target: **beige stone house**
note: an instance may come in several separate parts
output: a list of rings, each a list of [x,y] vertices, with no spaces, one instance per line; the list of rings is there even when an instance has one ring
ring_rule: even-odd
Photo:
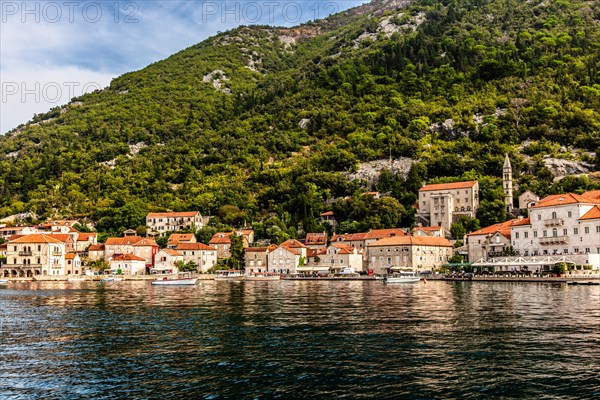
[[[293,274],[298,272],[297,268],[299,266],[302,253],[296,249],[282,245],[281,245],[268,253],[268,272],[275,272],[283,274]]]
[[[178,273],[179,271],[177,264],[179,262],[184,262],[184,258],[182,254],[178,251],[174,249],[167,248],[165,249],[161,249],[156,255],[155,260],[155,264],[150,270],[150,274],[165,274]]]
[[[110,260],[116,255],[131,254],[145,259],[146,265],[150,269],[154,264],[154,258],[159,248],[157,244],[153,238],[146,238],[133,235],[114,238],[108,238],[104,244],[105,249],[104,254],[105,259]]]
[[[184,229],[191,229],[195,231],[201,229],[203,226],[203,219],[199,211],[191,211],[189,212],[165,212],[149,213],[146,217],[147,234],[163,236],[167,234],[167,232],[175,232]]]
[[[453,223],[462,215],[474,218],[479,206],[479,186],[478,181],[469,181],[467,182],[460,182],[424,185],[419,191],[417,206],[417,218],[429,226],[443,226],[445,230],[449,231]]]
[[[112,256],[109,262],[109,267],[112,274],[116,274],[120,273],[126,275],[146,275],[146,259],[142,257],[137,256],[133,254],[117,254]]]
[[[31,277],[40,275],[47,276],[65,275],[66,271],[65,267],[66,243],[58,239],[55,235],[39,234],[32,234],[20,237],[7,244],[6,255],[6,264],[2,265],[2,276],[7,277]]]
[[[278,247],[275,245],[271,245],[266,247],[250,247],[245,249],[244,258],[244,263],[246,272],[263,272],[268,271],[268,258],[269,252],[274,250]]]
[[[376,274],[388,274],[394,270],[406,269],[418,271],[429,270],[443,266],[453,254],[453,246],[447,239],[438,237],[418,236],[402,236],[398,237],[391,237],[385,238],[368,245],[368,258],[369,262],[368,266]]]
[[[198,265],[198,271],[204,273],[215,266],[217,262],[217,249],[202,243],[180,243],[174,249],[181,254],[185,263],[194,262]]]

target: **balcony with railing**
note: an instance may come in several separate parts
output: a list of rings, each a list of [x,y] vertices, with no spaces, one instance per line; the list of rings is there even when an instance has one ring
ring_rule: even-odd
[[[32,256],[32,251],[24,250],[26,251],[19,251],[18,254],[20,256]]]
[[[552,226],[563,226],[564,224],[564,220],[561,218],[552,218],[554,219],[549,219],[544,221],[545,226],[549,227]]]
[[[568,243],[569,239],[569,237],[565,235],[560,235],[562,236],[556,236],[544,237],[540,238],[540,244],[543,245],[561,244]]]

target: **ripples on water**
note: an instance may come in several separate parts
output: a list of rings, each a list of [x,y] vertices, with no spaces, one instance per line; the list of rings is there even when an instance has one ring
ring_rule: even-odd
[[[93,282],[61,283],[18,283],[0,291],[0,398],[44,399],[59,398],[204,398],[209,399],[232,398],[437,398],[600,398],[600,287],[506,283],[458,283],[436,282],[414,285],[385,285],[380,282],[341,281],[218,282],[206,281],[195,287],[152,287],[148,282],[116,282],[100,286]]]

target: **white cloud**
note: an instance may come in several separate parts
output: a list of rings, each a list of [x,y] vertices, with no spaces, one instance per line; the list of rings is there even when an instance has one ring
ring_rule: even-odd
[[[42,113],[69,101],[72,96],[80,95],[85,84],[96,83],[103,87],[107,86],[111,79],[124,73],[142,68],[218,33],[240,25],[261,24],[291,26],[317,17],[322,18],[333,11],[341,10],[367,2],[362,0],[324,2],[317,0],[313,2],[296,0],[225,1],[121,1],[118,13],[114,2],[92,1],[83,0],[74,2],[33,2],[0,1],[0,82],[2,92],[0,102],[0,134],[32,119],[34,113]],[[57,87],[61,88],[61,96],[56,97]],[[260,7],[260,18],[256,18],[258,9],[255,5]],[[23,89],[39,92],[26,94]],[[79,83],[78,88],[69,82]],[[61,8],[57,14],[56,5]]]

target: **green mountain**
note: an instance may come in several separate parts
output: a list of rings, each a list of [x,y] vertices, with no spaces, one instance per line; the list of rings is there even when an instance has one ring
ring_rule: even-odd
[[[446,181],[477,178],[481,181],[482,208],[478,217],[482,225],[505,219],[500,175],[505,153],[510,155],[520,192],[528,188],[541,195],[599,187],[597,178],[569,176],[555,183],[550,164],[562,159],[584,170],[599,170],[600,136],[600,2],[576,0],[379,0],[330,17],[293,28],[249,26],[222,33],[150,66],[114,79],[108,88],[70,101],[0,138],[0,216],[31,210],[41,217],[68,215],[96,219],[100,230],[110,231],[139,226],[148,210],[196,210],[219,217],[220,222],[230,224],[254,223],[268,236],[280,231],[293,236],[299,227],[308,230],[319,229],[318,214],[325,209],[335,209],[344,231],[411,223],[416,192],[423,181]],[[384,171],[373,189],[348,177],[362,162],[403,157],[416,160],[407,175]],[[393,196],[374,201],[358,194],[367,189],[388,192]],[[331,200],[352,196],[351,201]]]

